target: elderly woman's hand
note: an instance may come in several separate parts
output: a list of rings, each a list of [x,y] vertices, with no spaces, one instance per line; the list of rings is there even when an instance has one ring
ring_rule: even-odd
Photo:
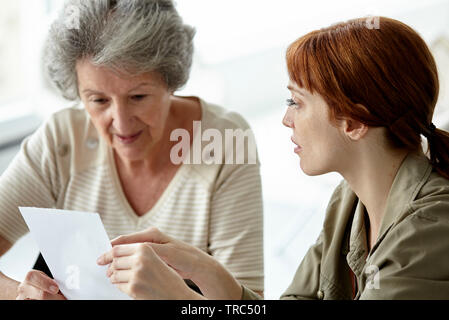
[[[166,291],[174,296],[177,290],[181,290],[180,293],[185,292],[184,288],[179,288],[180,279],[184,283],[181,278],[192,280],[200,289],[205,297],[211,299],[240,299],[242,288],[230,273],[212,257],[199,249],[165,235],[156,228],[151,228],[147,230],[126,236],[122,236],[112,241],[113,249],[98,259],[100,265],[110,264],[108,275],[114,283],[114,272],[129,278],[132,274],[136,274],[136,270],[130,271],[137,268],[140,272],[140,277],[135,277],[134,282],[153,281],[154,288],[147,287],[146,289]],[[161,287],[155,288],[156,282],[160,282]],[[190,297],[179,297],[185,299],[191,298],[192,292],[189,292]],[[177,274],[175,286],[175,278],[170,272]]]
[[[31,270],[26,276],[24,281],[18,286],[17,300],[67,300],[59,291],[58,284],[44,273],[40,271],[35,270]]]

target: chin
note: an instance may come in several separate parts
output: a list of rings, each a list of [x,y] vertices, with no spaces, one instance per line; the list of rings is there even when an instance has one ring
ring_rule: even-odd
[[[329,172],[329,171],[322,169],[324,168],[317,167],[316,162],[315,165],[307,165],[301,158],[300,163],[300,167],[302,171],[302,172],[308,176],[316,176],[324,174]]]
[[[131,162],[143,160],[145,159],[144,155],[140,152],[125,152],[115,149],[116,152],[120,159]]]
[[[119,155],[121,159],[128,161],[136,161],[143,160],[147,158],[150,151],[154,145],[152,141],[143,140],[139,140],[134,143],[129,145],[122,144],[114,140],[113,147],[118,156]]]
[[[143,160],[146,158],[147,154],[143,148],[140,148],[136,146],[134,147],[114,146],[114,150],[117,155],[123,160],[128,161],[136,161]]]

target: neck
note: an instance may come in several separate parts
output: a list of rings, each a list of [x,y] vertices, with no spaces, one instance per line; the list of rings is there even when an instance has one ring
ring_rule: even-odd
[[[150,155],[144,159],[134,160],[124,159],[119,156],[115,151],[114,153],[115,161],[117,168],[121,175],[125,175],[129,177],[137,177],[142,176],[143,173],[152,173],[160,171],[163,165],[162,161],[160,159],[165,157],[159,157],[159,159],[155,158]],[[152,154],[161,154],[155,149],[156,147],[152,149]]]
[[[369,226],[370,242],[377,239],[382,220],[387,202],[388,196],[395,177],[403,161],[407,155],[409,151],[401,150],[380,150],[371,148],[359,153],[352,161],[352,165],[345,172],[341,173],[352,189],[364,205],[367,211],[369,219]]]

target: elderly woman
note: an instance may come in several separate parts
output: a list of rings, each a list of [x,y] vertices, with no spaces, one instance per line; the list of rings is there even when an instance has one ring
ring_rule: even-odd
[[[345,179],[336,189],[329,203],[322,232],[301,263],[292,283],[283,295],[282,299],[449,299],[449,133],[436,128],[431,121],[438,96],[438,77],[435,62],[426,44],[414,30],[399,21],[380,17],[378,30],[369,26],[363,17],[309,33],[293,43],[287,51],[287,65],[290,77],[288,107],[283,122],[292,132],[295,153],[299,156],[301,169],[308,175],[319,175],[337,171]],[[219,263],[199,250],[153,229],[113,240],[113,250],[100,257],[98,263],[102,265],[110,264],[107,275],[120,289],[133,297],[142,299],[158,297],[170,298],[251,299],[260,297],[240,283]],[[187,277],[199,285],[205,296],[199,296],[182,282],[182,277]],[[429,149],[428,157],[422,152],[421,134],[427,138]]]
[[[183,24],[171,0],[135,1],[69,1],[65,6],[76,6],[79,20],[79,28],[68,28],[64,14],[53,24],[46,47],[45,61],[49,77],[67,99],[81,99],[80,105],[57,112],[32,136],[24,142],[20,152],[0,179],[0,254],[4,254],[28,230],[18,210],[18,206],[29,206],[93,212],[98,212],[111,239],[119,235],[137,232],[153,226],[209,254],[222,263],[243,284],[257,291],[263,291],[262,205],[259,164],[226,164],[222,161],[196,164],[179,163],[170,158],[171,151],[179,141],[172,141],[171,132],[181,129],[189,133],[191,143],[194,138],[194,121],[201,121],[202,130],[213,129],[223,133],[225,129],[248,130],[248,125],[242,117],[196,97],[179,97],[173,93],[187,82],[192,59],[194,29]],[[0,297],[24,299],[61,299],[56,282],[38,271],[30,271],[21,284],[0,274]]]

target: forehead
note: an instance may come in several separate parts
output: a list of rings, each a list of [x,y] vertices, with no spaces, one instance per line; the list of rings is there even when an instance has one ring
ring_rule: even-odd
[[[156,87],[164,87],[165,83],[159,73],[155,72],[150,72],[138,74],[131,74],[103,66],[99,66],[92,64],[89,60],[85,59],[77,62],[76,65],[76,70],[79,88],[82,90],[86,89],[99,91],[130,90],[137,86]]]
[[[292,93],[296,93],[303,96],[308,96],[312,94],[307,90],[307,89],[299,87],[295,82],[290,80],[287,86],[287,89],[291,91]]]

